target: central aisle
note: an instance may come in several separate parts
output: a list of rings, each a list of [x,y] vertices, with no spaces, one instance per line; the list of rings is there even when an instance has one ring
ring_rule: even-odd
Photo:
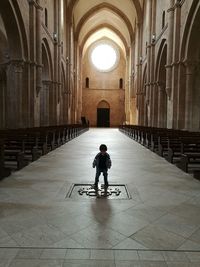
[[[190,176],[134,141],[128,138],[116,129],[92,129],[26,167],[0,182],[0,203],[1,207],[0,228],[0,258],[4,265],[0,266],[118,266],[133,266],[134,262],[143,266],[149,262],[153,266],[176,266],[172,262],[190,263],[195,260],[199,265],[200,259],[200,184]],[[127,184],[131,199],[123,200],[101,198],[83,199],[65,198],[73,183],[94,183],[95,170],[92,166],[92,162],[101,143],[106,143],[112,162],[112,167],[109,171],[109,183]],[[200,266],[198,265],[183,265],[187,266]],[[103,179],[101,174],[101,183]]]

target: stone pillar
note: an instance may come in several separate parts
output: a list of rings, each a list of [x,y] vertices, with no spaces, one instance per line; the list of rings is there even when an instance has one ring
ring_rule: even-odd
[[[152,123],[151,125],[155,127],[158,127],[158,112],[159,114],[158,109],[158,88],[157,83],[153,82],[152,85],[152,101],[153,99],[152,104]]]
[[[36,10],[36,54],[37,68],[36,83],[37,81],[36,88],[37,94],[38,94],[42,87],[42,45],[41,28],[41,14],[43,9],[42,8],[40,5],[40,0],[37,1]]]
[[[150,107],[149,105],[150,111],[149,122],[150,126],[155,126],[156,122],[156,109],[155,105],[157,105],[156,101],[156,97],[155,90],[156,90],[155,83],[155,70],[154,72],[155,64],[155,44],[156,40],[153,37],[154,33],[155,35],[156,11],[156,2],[157,1],[153,0],[149,2],[151,2],[150,15],[151,21],[151,25],[149,35],[149,45],[150,53],[149,70],[150,74],[149,72],[150,95],[149,99],[150,103]]]
[[[77,82],[78,98],[78,116],[79,120],[81,118],[82,110],[82,91],[81,76],[81,60],[82,56],[80,55],[80,51],[78,51],[78,55],[77,56],[79,64],[77,67],[78,67],[77,70]]]
[[[139,115],[138,124],[140,125],[144,125],[144,114],[145,110],[144,103],[144,92],[140,92],[139,94],[138,92],[139,102]]]
[[[49,125],[55,125],[55,118],[54,120],[55,114],[54,114],[55,112],[55,86],[53,81],[49,81],[48,83],[49,95]]]
[[[48,126],[49,124],[49,93],[51,86],[51,81],[43,81],[43,86],[40,92],[40,97],[41,101],[40,106],[40,112],[41,126]]]
[[[172,128],[172,123],[173,123],[172,119],[173,115],[173,103],[171,100],[172,80],[172,69],[173,53],[173,49],[174,29],[174,6],[175,0],[170,0],[170,7],[168,10],[168,28],[167,55],[166,74],[166,90],[168,98],[168,103],[167,112],[168,110],[167,119],[167,128]]]
[[[36,118],[37,113],[35,109],[38,107],[36,99],[36,24],[36,10],[35,5],[36,5],[35,1],[30,0],[29,3],[29,37],[30,57],[30,61],[28,74],[29,76],[29,110],[30,114],[29,121],[29,127],[33,127],[39,124],[39,123]]]
[[[61,97],[62,97],[61,92],[61,58],[61,51],[62,47],[61,38],[61,1],[59,0],[57,4],[58,5],[57,10],[58,8],[58,21],[57,25],[58,39],[58,43],[57,47],[58,53],[58,59],[57,57],[58,63],[58,74],[57,78],[58,86],[58,96],[57,103],[58,107],[57,108],[58,112],[57,117],[57,125],[62,124],[63,119],[62,116],[62,109],[61,111],[62,106],[62,102]]]
[[[74,45],[74,61],[75,65],[74,66],[74,80],[75,96],[75,123],[77,123],[81,121],[81,117],[79,115],[79,106],[78,108],[79,103],[79,99],[78,80],[79,76],[78,78],[78,67],[77,63],[78,59],[77,51],[78,47],[78,43],[77,40],[75,40]]]
[[[186,128],[188,130],[192,128],[192,114],[193,94],[193,90],[194,74],[195,68],[197,63],[195,62],[185,61],[186,71],[186,87],[185,104],[185,130]]]
[[[7,68],[7,79],[6,100],[6,128],[21,128],[22,126],[22,91],[23,85],[22,81],[23,75],[23,70],[24,62],[21,60],[13,60],[12,62],[11,60]]]
[[[137,122],[138,120],[138,125],[141,125],[141,103],[140,99],[141,101],[140,92],[137,92],[136,94],[137,98],[137,103],[138,115],[138,119]],[[127,117],[126,120],[127,122]]]
[[[178,128],[178,86],[179,82],[178,78],[180,63],[179,65],[180,43],[180,36],[181,16],[181,6],[180,1],[176,1],[174,9],[174,29],[173,48],[173,54],[172,73],[172,95],[173,107],[172,126],[174,129]]]
[[[186,67],[182,61],[179,62],[178,85],[178,95],[177,104],[178,108],[177,113],[177,128],[180,129],[184,129],[185,125],[185,102],[186,84]]]
[[[176,0],[170,0],[170,7],[168,10],[168,30],[167,55],[166,75],[166,89],[169,100],[171,97],[172,79],[172,68],[173,50],[173,42],[174,34],[173,36],[174,30],[174,1]]]
[[[29,25],[30,25],[29,29],[30,43],[29,42],[30,48],[30,63],[28,72],[30,76],[29,84],[30,88],[29,93],[29,104],[30,102],[29,110],[30,114],[29,119],[30,120],[29,125],[31,127],[40,125],[40,102],[39,93],[42,87],[42,51],[41,28],[41,14],[43,9],[40,5],[40,0],[37,1],[33,0],[29,0]]]
[[[137,113],[136,116],[136,120],[137,124],[139,124],[140,118],[140,104],[139,95],[141,87],[141,83],[142,77],[141,79],[142,73],[142,66],[143,62],[142,51],[142,24],[141,24],[137,22],[136,35],[135,39],[137,40],[136,47],[136,55],[137,55],[135,59],[137,63],[136,66],[136,72],[134,73],[135,77],[135,81],[136,89],[135,88],[136,94],[136,109]],[[127,105],[130,101],[130,99],[127,99],[127,91],[125,94],[125,98],[126,116],[126,122],[127,120],[127,114],[130,114],[130,108],[127,107],[131,105]]]
[[[146,126],[150,126],[150,83],[146,83],[145,86],[145,110],[146,110],[145,115],[146,116],[145,119],[145,124]]]
[[[6,105],[6,98],[5,98],[7,83],[6,70],[6,66],[2,66],[4,67],[0,68],[0,129],[1,129],[5,128],[6,116],[6,111],[5,113]]]
[[[159,81],[157,82],[158,92],[158,122],[157,126],[160,127],[164,127],[162,128],[166,127],[166,96],[165,86],[164,82]]]

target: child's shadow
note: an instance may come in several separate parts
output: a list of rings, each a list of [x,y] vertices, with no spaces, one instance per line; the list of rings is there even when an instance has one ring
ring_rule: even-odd
[[[91,209],[93,217],[96,221],[102,224],[106,224],[110,221],[112,213],[112,208],[110,204],[110,199],[103,195],[98,198],[94,199],[91,204]]]

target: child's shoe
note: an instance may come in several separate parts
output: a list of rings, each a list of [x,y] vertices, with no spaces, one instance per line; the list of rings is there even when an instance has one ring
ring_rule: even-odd
[[[94,183],[94,185],[92,186],[94,189],[98,189],[98,184]]]

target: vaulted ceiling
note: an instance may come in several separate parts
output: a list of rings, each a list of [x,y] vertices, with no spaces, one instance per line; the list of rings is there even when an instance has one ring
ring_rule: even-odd
[[[98,0],[71,0],[70,3],[75,31],[76,38],[80,47],[84,50],[94,42],[100,39],[105,38],[110,39],[120,46],[124,52],[130,47],[135,35],[135,30],[136,24],[141,21],[142,12],[142,8],[141,8],[143,0],[108,0],[104,1]]]

